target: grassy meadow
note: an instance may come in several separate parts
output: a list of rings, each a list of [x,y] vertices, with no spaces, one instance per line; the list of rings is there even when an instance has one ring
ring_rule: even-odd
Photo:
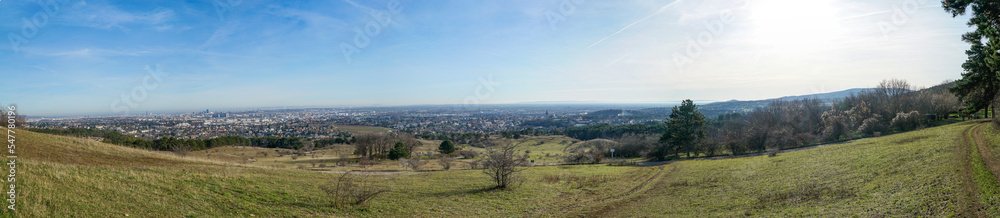
[[[82,216],[198,217],[237,216],[305,216],[309,217],[408,216],[490,216],[586,216],[595,217],[760,216],[998,216],[996,176],[991,169],[999,159],[992,155],[1000,153],[1000,140],[993,125],[976,121],[950,125],[779,154],[774,157],[763,156],[717,160],[689,160],[648,167],[592,165],[535,166],[524,169],[521,183],[513,190],[489,190],[490,182],[480,170],[469,170],[462,166],[445,171],[431,162],[426,170],[416,172],[403,169],[399,162],[387,161],[373,167],[377,170],[404,172],[362,176],[372,179],[377,187],[389,191],[362,205],[331,207],[333,201],[319,188],[340,175],[337,171],[357,170],[359,166],[313,168],[310,161],[337,161],[340,152],[349,152],[349,147],[331,148],[316,156],[279,157],[274,149],[227,147],[189,153],[185,156],[116,146],[85,139],[18,131],[18,201],[15,215],[49,217]],[[555,163],[566,145],[559,136],[521,138],[523,146],[538,163]],[[991,149],[988,155],[976,148],[981,146]],[[246,156],[257,154],[253,162],[246,162]],[[424,149],[436,148],[438,144],[425,144]]]
[[[349,171],[362,169],[357,163],[359,156],[353,155],[354,149],[353,145],[335,144],[309,153],[303,156],[282,155],[278,152],[289,153],[294,150],[240,146],[226,146],[191,152],[186,155],[191,158],[225,162],[229,163],[280,168],[303,168],[321,171]],[[514,143],[522,145],[519,150],[527,153],[536,165],[549,165],[561,162],[565,156],[565,149],[574,143],[580,141],[564,136],[532,136],[519,139],[500,139],[505,143]],[[438,140],[419,140],[423,145],[413,151],[414,156],[419,156],[428,163],[420,170],[443,170],[442,166],[432,157],[438,153],[437,149],[442,141]],[[409,171],[400,161],[390,161],[386,160],[374,166],[370,166],[365,170],[384,171]],[[471,159],[458,159],[451,169],[470,169],[469,163],[483,158],[481,156]],[[458,145],[459,149],[470,150],[485,153],[486,149],[462,145]],[[320,167],[321,163],[326,167]]]

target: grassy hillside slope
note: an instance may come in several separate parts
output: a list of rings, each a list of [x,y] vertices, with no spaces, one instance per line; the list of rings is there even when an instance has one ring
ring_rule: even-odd
[[[181,158],[169,153],[141,150],[96,142],[92,140],[19,131],[15,134],[18,140],[18,200],[16,215],[47,217],[88,216],[141,216],[145,217],[180,216],[208,217],[227,216],[409,216],[417,215],[508,216],[548,214],[568,209],[580,201],[590,202],[635,190],[638,185],[656,175],[662,168],[607,167],[603,166],[558,166],[529,168],[525,171],[523,184],[515,191],[485,191],[490,184],[480,170],[459,170],[425,173],[410,173],[372,176],[378,185],[390,192],[372,199],[367,205],[336,208],[330,206],[332,202],[319,187],[336,178],[336,174],[310,171],[237,164],[193,158]]]
[[[962,132],[980,124],[967,122],[876,138],[865,139],[850,143],[779,154],[776,158],[763,156],[737,159],[686,161],[670,163],[680,170],[656,181],[654,189],[628,200],[583,211],[589,215],[666,216],[829,216],[838,217],[859,215],[864,216],[975,216],[979,215],[996,216],[995,210],[984,211],[999,205],[976,204],[974,195],[969,194],[977,184],[968,179],[967,158],[963,158]]]
[[[304,172],[245,167],[223,163],[181,158],[170,154],[130,148],[96,142],[91,140],[18,131],[16,135],[19,167],[17,182],[19,194],[16,214],[46,217],[87,216],[122,216],[126,215],[151,216],[182,216],[187,215],[236,216],[294,214],[303,215],[334,212],[327,207],[321,206],[326,203],[319,195],[306,194],[315,191],[311,184],[325,181],[325,176]]]
[[[762,156],[736,159],[681,161],[654,167],[616,167],[599,165],[549,166],[528,168],[524,172],[524,181],[517,189],[506,191],[486,190],[490,183],[479,170],[416,172],[371,176],[378,186],[390,191],[371,200],[367,205],[332,208],[331,201],[318,187],[334,179],[338,174],[229,163],[121,147],[82,139],[18,131],[18,196],[17,215],[49,217],[82,216],[186,216],[205,217],[228,216],[538,216],[807,216],[811,215],[828,216],[997,216],[995,191],[988,168],[998,159],[984,155],[986,161],[974,162],[977,152],[969,141],[999,141],[994,133],[971,137],[985,124],[968,122],[853,142],[779,154],[775,157]]]

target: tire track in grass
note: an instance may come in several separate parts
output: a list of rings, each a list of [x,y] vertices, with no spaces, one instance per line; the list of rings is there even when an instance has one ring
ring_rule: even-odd
[[[576,208],[587,207],[585,206],[595,205],[620,199],[636,194],[639,190],[643,190],[655,179],[660,177],[664,173],[666,166],[661,166],[658,172],[648,178],[641,184],[630,189],[624,193],[617,195],[579,203],[568,205],[561,208],[555,213],[548,213],[551,211],[537,211],[530,216],[537,216],[541,214],[545,214],[557,216],[567,216],[569,211]],[[675,171],[676,167],[671,167],[671,172]]]
[[[657,173],[644,181],[641,185],[637,186],[622,194],[611,197],[596,200],[578,205],[572,205],[561,210],[560,213],[566,215],[572,215],[568,213],[570,209],[579,208],[589,208],[592,206],[599,206],[606,203],[612,203],[617,204],[617,201],[628,198],[633,198],[638,196],[640,190],[648,190],[646,189],[650,184],[664,173],[666,167],[672,168],[666,173],[667,175],[672,174],[677,171],[679,167],[675,166],[663,166]],[[590,211],[577,211],[576,216],[591,217],[603,217],[606,212],[613,208],[611,205],[605,205]]]
[[[991,216],[996,216],[1000,215],[1000,197],[1000,186],[998,174],[1000,167],[992,154],[992,152],[988,147],[989,143],[985,141],[982,134],[985,123],[980,121],[971,131],[967,137],[972,139],[972,143],[975,143],[972,152],[971,161],[973,175],[975,180],[979,197],[979,211],[980,215]]]
[[[983,134],[984,130],[984,123],[976,126],[974,130],[972,130],[972,136],[977,146],[980,155],[988,169],[992,171],[993,175],[995,175],[997,180],[1000,180],[1000,163],[997,163],[997,159],[987,145],[990,145],[984,138]]]
[[[978,186],[975,180],[972,164],[972,150],[973,146],[969,138],[969,132],[975,127],[974,125],[965,129],[961,134],[961,143],[957,143],[958,149],[956,153],[957,157],[957,170],[960,177],[960,189],[965,190],[958,193],[958,212],[957,217],[981,217],[980,208],[978,201]]]

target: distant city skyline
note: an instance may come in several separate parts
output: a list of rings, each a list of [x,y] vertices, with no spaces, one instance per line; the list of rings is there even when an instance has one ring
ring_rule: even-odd
[[[765,99],[873,87],[882,79],[899,78],[923,88],[960,78],[968,47],[960,36],[969,30],[967,16],[955,18],[941,9],[939,1],[923,0],[876,1],[848,0],[772,0],[690,1],[660,0],[614,1],[470,1],[426,2],[404,0],[275,2],[267,1],[58,1],[0,1],[0,31],[9,40],[0,47],[0,65],[4,66],[0,88],[0,104],[18,104],[20,113],[41,116],[100,114],[141,114],[147,111],[193,111],[293,107],[305,107],[500,104],[542,102],[668,103],[685,99],[725,101]]]

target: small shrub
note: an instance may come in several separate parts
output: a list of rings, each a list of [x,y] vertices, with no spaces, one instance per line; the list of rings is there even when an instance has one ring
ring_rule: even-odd
[[[778,150],[774,149],[770,150],[767,151],[767,156],[770,157],[776,157],[778,153]]]
[[[472,150],[462,150],[458,151],[458,153],[459,155],[466,159],[472,159],[478,156],[479,156],[479,152]]]
[[[426,164],[426,161],[423,160],[419,158],[412,158],[407,161],[409,167],[413,170],[420,170],[421,167]]]
[[[350,158],[348,154],[344,153],[343,153],[339,155],[339,165],[344,166],[346,166]]]
[[[378,162],[366,157],[362,157],[361,159],[360,157],[359,163],[360,165],[365,166],[375,165]]]
[[[181,145],[173,145],[171,149],[176,155],[181,156],[187,156],[190,152],[191,150],[187,146]]]
[[[863,121],[860,127],[859,125],[858,131],[864,134],[872,135],[876,132],[882,132],[884,128],[881,123],[880,119],[882,117],[876,114],[871,117],[863,120]]]
[[[489,175],[495,186],[494,188],[501,189],[511,188],[511,186],[520,182],[520,178],[519,173],[522,169],[519,167],[528,166],[527,155],[517,155],[516,152],[517,144],[501,144],[489,147],[488,148],[487,157],[483,163],[484,169],[483,173]]]
[[[470,169],[481,169],[483,165],[483,160],[481,159],[477,159],[479,160],[476,160],[469,162],[469,165]]]
[[[557,183],[562,180],[561,179],[560,175],[544,175],[542,179],[544,182],[552,184],[553,183]]]
[[[327,185],[319,187],[333,199],[333,206],[337,207],[348,204],[360,205],[380,194],[388,191],[374,186],[368,177],[370,177],[370,174],[360,175],[349,173],[344,173],[335,180],[332,181]]]
[[[443,167],[444,170],[449,170],[451,167],[453,163],[454,159],[450,157],[445,156],[439,159],[438,160],[439,164]]]

